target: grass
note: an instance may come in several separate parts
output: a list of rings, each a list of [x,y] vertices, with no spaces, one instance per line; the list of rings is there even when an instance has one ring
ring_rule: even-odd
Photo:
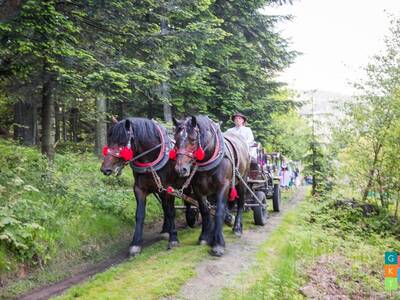
[[[71,289],[58,299],[70,299],[74,298],[87,299],[124,299],[132,297],[143,299],[151,299],[173,295],[178,292],[181,285],[188,279],[194,275],[196,265],[200,260],[208,255],[207,251],[209,247],[204,247],[196,245],[197,237],[196,230],[185,230],[180,236],[181,246],[171,251],[166,251],[166,241],[154,245],[145,249],[141,255],[130,261],[113,268],[101,274],[97,275],[94,279],[87,283]]]
[[[172,251],[165,251],[166,245],[166,241],[161,242],[145,249],[141,255],[126,263],[120,265],[96,276],[88,282],[68,290],[66,294],[59,297],[59,299],[70,299],[74,298],[85,299],[124,299],[128,298],[143,299],[154,299],[173,296],[177,294],[183,284],[196,275],[195,269],[198,263],[207,258],[216,259],[209,256],[209,247],[197,246],[197,239],[200,232],[200,228],[194,229],[186,229],[179,232],[180,246]],[[225,226],[224,231],[227,247],[237,239],[233,234],[230,227]],[[253,222],[252,212],[244,213],[244,225],[245,229],[256,227]],[[283,194],[283,199],[288,199],[290,193],[286,191]]]
[[[125,299],[129,298],[144,299],[153,299],[175,295],[186,281],[196,275],[196,267],[198,263],[204,259],[209,257],[209,246],[197,246],[197,241],[200,231],[199,227],[194,229],[185,229],[179,233],[180,246],[170,251],[166,251],[167,242],[163,241],[144,249],[141,255],[131,260],[94,277],[92,280],[77,287],[71,289],[65,294],[56,299],[71,299],[75,298],[84,299]],[[224,231],[226,237],[227,243],[232,242],[234,238],[230,228],[225,227]]]
[[[112,255],[123,241],[124,245],[131,234],[134,223],[135,202],[132,191],[133,179],[131,170],[127,168],[120,177],[105,177],[99,170],[101,161],[89,152],[71,151],[74,153],[57,154],[54,163],[50,165],[36,148],[20,146],[12,142],[0,140],[0,168],[1,172],[0,181],[0,280],[1,284],[0,297],[13,297],[30,289],[47,283],[56,281],[68,276],[75,265],[101,257],[105,253]],[[162,209],[155,199],[149,199],[147,207],[146,223],[158,222],[162,217]]]
[[[238,299],[301,299],[305,298],[300,290],[309,280],[307,273],[312,266],[319,268],[318,263],[322,255],[333,261],[327,265],[336,272],[337,283],[347,295],[355,297],[362,295],[368,295],[372,297],[380,294],[386,297],[399,298],[398,294],[385,293],[383,275],[383,255],[385,251],[400,248],[400,242],[392,237],[383,237],[376,235],[371,235],[368,239],[349,234],[344,235],[340,229],[326,228],[311,216],[317,204],[310,196],[305,202],[285,216],[282,222],[267,241],[261,246],[257,256],[257,263],[248,271],[240,274],[230,286],[224,289],[221,298]],[[334,261],[335,256],[339,258],[340,262]]]

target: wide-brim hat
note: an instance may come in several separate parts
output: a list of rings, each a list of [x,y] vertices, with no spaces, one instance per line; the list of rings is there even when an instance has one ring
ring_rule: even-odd
[[[243,118],[246,123],[247,121],[247,117],[244,115],[238,112],[236,113],[235,113],[231,116],[231,120],[234,121],[234,118],[238,116]]]

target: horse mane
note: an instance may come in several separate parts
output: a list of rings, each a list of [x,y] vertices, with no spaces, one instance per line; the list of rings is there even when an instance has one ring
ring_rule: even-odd
[[[207,141],[206,140],[206,132],[208,131],[212,131],[213,122],[208,116],[202,115],[197,115],[195,116],[197,125],[199,127],[200,131],[200,140],[202,145],[205,145]],[[217,129],[219,128],[215,127],[217,131],[219,130]],[[189,121],[190,123],[190,119],[188,119]]]
[[[155,123],[151,120],[143,118],[128,118],[120,121],[110,128],[108,135],[108,145],[127,145],[129,137],[128,131],[125,126],[127,120],[129,121],[133,132],[134,138],[136,144],[140,144],[143,148],[147,148],[151,147],[160,142],[159,137],[159,132]]]

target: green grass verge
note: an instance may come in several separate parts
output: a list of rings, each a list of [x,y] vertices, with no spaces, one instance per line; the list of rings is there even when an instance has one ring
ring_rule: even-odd
[[[110,254],[116,252],[106,249],[117,249],[121,241],[125,242],[131,234],[134,223],[135,201],[132,190],[133,178],[131,168],[126,168],[120,177],[105,177],[99,170],[102,161],[89,152],[74,151],[56,155],[54,163],[50,165],[36,148],[20,146],[12,142],[0,140],[0,211],[0,297],[11,297],[43,284],[59,280],[68,275],[74,265],[102,256],[104,252]],[[162,219],[162,208],[151,196],[147,204],[146,223],[155,222]]]
[[[188,229],[179,232],[180,246],[172,251],[165,251],[166,245],[166,241],[161,242],[143,250],[141,255],[129,261],[98,275],[87,283],[81,285],[68,290],[66,294],[58,298],[61,299],[70,299],[74,298],[85,299],[124,299],[128,298],[143,299],[154,299],[176,295],[183,284],[196,275],[195,269],[198,263],[206,258],[215,259],[209,256],[209,246],[197,246],[197,239],[200,232],[200,228]],[[252,211],[245,213],[243,222],[245,229],[256,227],[253,220]],[[225,226],[224,231],[227,247],[236,239],[230,227]],[[282,198],[287,200],[291,194],[285,190]]]
[[[142,253],[137,257],[129,261],[96,276],[92,280],[77,287],[71,289],[64,295],[56,299],[71,299],[75,298],[84,299],[126,299],[130,298],[141,299],[153,299],[175,295],[186,281],[195,275],[195,267],[201,260],[208,256],[209,246],[197,246],[197,240],[199,233],[199,228],[193,229],[186,229],[180,232],[179,236],[180,242],[180,246],[170,251],[166,251],[167,241],[163,241],[144,249]],[[227,227],[225,231],[230,231]]]
[[[257,254],[257,261],[253,268],[239,275],[231,286],[223,290],[221,298],[238,299],[301,299],[305,298],[300,290],[309,280],[307,273],[312,266],[318,268],[318,260],[323,255],[329,258],[339,257],[344,263],[338,263],[334,261],[329,265],[336,273],[336,282],[347,295],[355,297],[360,294],[373,296],[378,294],[390,297],[399,297],[394,294],[384,293],[383,268],[383,255],[385,251],[400,248],[400,242],[394,238],[371,235],[368,239],[349,234],[344,235],[339,229],[326,228],[311,217],[318,203],[309,198],[297,208],[286,215],[280,225],[262,246]]]

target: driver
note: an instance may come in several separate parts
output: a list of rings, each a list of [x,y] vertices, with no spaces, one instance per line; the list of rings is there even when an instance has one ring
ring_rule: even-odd
[[[231,118],[234,123],[235,123],[235,127],[233,127],[227,130],[227,132],[229,132],[237,134],[243,137],[246,142],[249,149],[250,156],[254,159],[258,158],[257,157],[257,149],[255,146],[257,145],[254,139],[254,136],[252,131],[250,127],[246,127],[247,117],[240,113],[234,113]]]

